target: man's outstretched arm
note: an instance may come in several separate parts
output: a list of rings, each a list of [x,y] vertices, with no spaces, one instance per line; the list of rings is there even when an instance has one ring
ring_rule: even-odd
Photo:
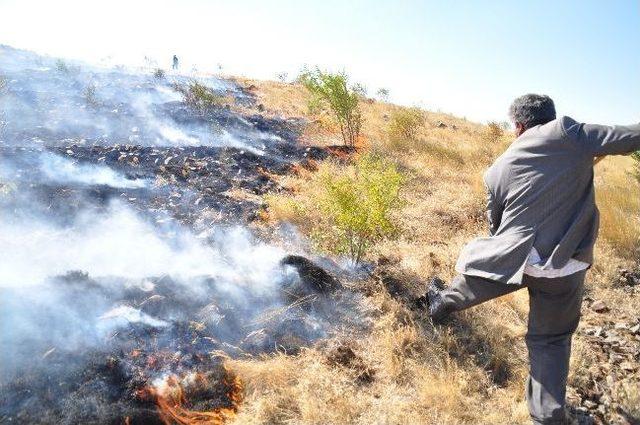
[[[640,149],[640,124],[625,126],[610,126],[587,124],[576,124],[575,128],[568,129],[567,132],[575,132],[579,144],[591,155],[595,157],[610,155],[622,155],[629,154]]]

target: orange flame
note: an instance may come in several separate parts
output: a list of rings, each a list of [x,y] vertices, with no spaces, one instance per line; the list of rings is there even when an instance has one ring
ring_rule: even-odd
[[[149,395],[155,398],[158,409],[159,416],[163,423],[167,425],[221,425],[236,416],[239,406],[243,400],[243,385],[241,380],[236,376],[231,374],[225,369],[226,375],[223,381],[224,385],[230,387],[226,395],[231,402],[231,406],[217,408],[211,411],[197,411],[188,409],[183,405],[187,402],[184,390],[177,376],[173,375],[167,378],[165,388],[162,392],[154,388],[146,388]],[[204,376],[198,375],[196,378],[199,384],[206,384]]]

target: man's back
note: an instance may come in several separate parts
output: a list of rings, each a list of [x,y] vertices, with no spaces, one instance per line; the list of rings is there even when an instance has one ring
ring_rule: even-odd
[[[588,263],[593,262],[593,249],[598,229],[598,216],[593,185],[593,158],[599,155],[627,153],[640,148],[640,126],[611,127],[580,124],[567,116],[528,129],[498,158],[485,175],[485,182],[489,191],[488,210],[492,236],[488,238],[479,238],[466,246],[457,264],[458,271],[507,283],[520,283],[530,251],[535,247],[544,262],[542,269],[557,269],[562,267],[572,258]]]
[[[535,239],[533,244],[543,260],[549,259],[546,266],[559,268],[573,257],[586,262],[592,262],[592,248],[597,234],[598,217],[593,186],[593,156],[566,130],[578,124],[570,118],[562,117],[544,125],[533,127],[520,136],[494,164],[488,171],[485,177],[487,185],[496,197],[496,201],[502,204],[502,218],[496,234],[526,229],[532,231]]]

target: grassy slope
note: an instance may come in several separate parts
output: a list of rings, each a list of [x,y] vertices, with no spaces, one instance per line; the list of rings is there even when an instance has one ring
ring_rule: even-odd
[[[521,291],[462,313],[451,326],[433,328],[424,316],[412,312],[388,294],[378,279],[363,283],[370,295],[365,307],[377,317],[372,333],[339,337],[294,356],[281,355],[249,361],[234,361],[232,365],[247,385],[247,398],[237,419],[237,423],[362,423],[475,423],[528,423],[528,415],[523,398],[523,380],[527,370],[526,352],[522,336],[526,330],[527,294]],[[444,278],[453,277],[453,265],[463,244],[473,237],[486,232],[483,213],[484,196],[481,181],[482,172],[514,137],[507,134],[502,141],[491,146],[485,143],[485,127],[450,115],[426,112],[426,124],[419,134],[419,142],[411,145],[392,143],[387,139],[388,118],[398,106],[380,102],[363,102],[364,128],[364,148],[381,151],[396,161],[408,178],[404,192],[407,204],[396,218],[402,231],[398,238],[375,245],[368,259],[387,258],[393,271],[408,278],[403,282],[408,292],[418,293],[416,278],[436,274]],[[611,286],[619,267],[632,267],[638,240],[640,201],[637,183],[629,173],[632,165],[630,158],[606,158],[596,169],[598,193],[602,215],[601,237],[597,246],[597,263],[588,276],[589,296],[605,301],[611,310],[606,317],[594,313],[585,307],[583,324],[597,324],[607,320],[631,320],[640,308],[640,301]],[[266,114],[289,117],[306,117],[309,121],[302,140],[311,144],[340,144],[339,138],[328,116],[308,116],[306,94],[300,86],[273,82],[242,80],[245,86],[252,86]],[[289,198],[304,202],[313,198],[313,175],[307,174],[281,181],[293,192],[269,199],[269,220],[291,220],[308,233],[309,217],[290,207]],[[574,356],[571,383],[581,385],[594,361],[587,340],[579,335],[574,340]],[[337,365],[329,359],[339,345],[350,347],[356,359]],[[365,369],[374,372],[374,380],[364,383],[359,378]],[[448,128],[437,128],[437,122],[444,122]]]

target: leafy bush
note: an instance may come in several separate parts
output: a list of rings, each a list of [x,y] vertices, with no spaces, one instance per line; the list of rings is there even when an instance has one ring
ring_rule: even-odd
[[[391,218],[391,213],[401,206],[400,191],[403,179],[394,164],[388,162],[377,156],[369,154],[359,158],[354,165],[341,174],[323,173],[320,177],[322,189],[318,202],[320,209],[329,221],[332,236],[337,242],[335,248],[339,252],[348,254],[354,263],[360,262],[371,244],[390,235],[396,230]],[[319,235],[316,230],[316,237],[322,237],[327,235]]]
[[[166,74],[164,70],[160,68],[156,68],[153,73],[154,78],[159,79],[159,80],[164,79]]]
[[[411,108],[402,108],[397,110],[392,114],[389,125],[389,134],[392,140],[401,141],[416,141],[419,130],[424,126],[425,118],[422,110],[416,107]]]
[[[361,112],[359,108],[359,93],[353,89],[348,87],[348,78],[345,73],[334,73],[324,72],[316,68],[315,71],[305,71],[300,75],[299,80],[309,91],[313,96],[309,106],[312,111],[324,105],[328,107],[340,128],[344,144],[351,147],[355,146],[357,140],[360,132],[362,121]]]
[[[192,81],[186,88],[182,87],[175,87],[183,94],[185,103],[200,113],[204,113],[209,109],[220,106],[224,103],[225,99],[224,97],[217,94],[210,88],[196,81]]]
[[[634,175],[636,179],[640,182],[640,151],[636,151],[638,152],[634,152],[631,156],[635,160],[634,167]]]

